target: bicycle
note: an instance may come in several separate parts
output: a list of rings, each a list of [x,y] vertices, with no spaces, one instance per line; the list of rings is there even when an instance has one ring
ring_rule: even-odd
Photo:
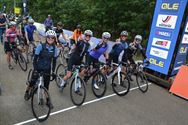
[[[38,74],[39,77],[36,83],[29,92],[29,94],[31,98],[31,105],[33,116],[40,122],[47,120],[49,116],[51,111],[51,107],[49,105],[50,100],[51,102],[50,96],[48,91],[44,86],[44,82],[43,75],[47,73],[41,72],[39,73]],[[37,73],[32,71],[34,70],[30,69],[28,76],[28,80],[32,79],[31,78],[31,74],[33,73]],[[49,80],[51,81],[55,80],[53,79]],[[26,82],[27,86],[29,82]],[[48,103],[47,101],[47,97],[49,101]],[[49,75],[51,74],[46,74]]]
[[[79,106],[80,106],[84,103],[86,96],[86,88],[84,80],[79,76],[79,72],[82,67],[83,66],[74,66],[72,71],[73,71],[72,75],[67,81],[66,85],[70,83],[68,82],[71,81],[70,90],[71,101],[72,101],[74,105]],[[61,88],[61,82],[63,78],[66,74],[67,70],[67,66],[62,65],[64,64],[59,64],[56,70],[56,83],[59,88]]]
[[[88,66],[85,66],[86,71],[85,73],[86,75],[84,76],[84,80],[87,84],[87,82],[92,76],[92,91],[94,95],[98,98],[103,97],[105,95],[107,87],[106,80],[105,76],[103,75],[102,71],[106,66],[105,64],[101,63],[99,64],[100,66],[96,68],[92,68],[92,65]]]
[[[106,78],[108,79],[112,77],[112,88],[115,93],[120,96],[124,96],[129,92],[130,88],[130,80],[128,76],[129,75],[123,72],[122,71],[121,66],[122,68],[122,64],[123,64],[127,65],[126,64],[122,62],[118,63],[120,64],[112,63],[113,67],[112,70],[107,73]],[[128,71],[128,70],[129,69],[125,70]]]
[[[144,67],[149,65],[149,62],[138,62],[136,66],[137,66],[136,69],[136,81],[140,91],[144,93],[147,92],[148,88],[148,81],[145,73],[144,72]]]
[[[20,45],[14,45],[10,44],[11,50],[12,48],[11,55],[11,56],[14,61],[16,65],[17,63],[17,61],[20,67],[23,71],[27,71],[27,64],[25,58],[22,54],[21,50],[18,49],[18,46]]]
[[[61,63],[63,64],[67,64],[67,61],[69,57],[69,51],[70,49],[68,45],[64,45],[63,47],[60,43],[60,45],[58,45],[58,58],[59,58]],[[65,60],[65,61],[64,62],[64,60]]]

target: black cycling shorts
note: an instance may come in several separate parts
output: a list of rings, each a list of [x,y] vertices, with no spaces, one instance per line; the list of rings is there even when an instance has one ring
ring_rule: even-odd
[[[12,50],[12,48],[15,48],[16,47],[16,43],[15,42],[9,43],[10,42],[5,42],[4,45],[4,49],[5,53],[13,51]]]
[[[68,61],[68,71],[72,71],[74,65],[81,65],[81,57],[79,55],[73,54],[71,55],[70,56],[70,57]]]

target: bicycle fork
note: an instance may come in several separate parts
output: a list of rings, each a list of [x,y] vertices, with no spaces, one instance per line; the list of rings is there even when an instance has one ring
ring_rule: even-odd
[[[120,77],[121,68],[122,67],[118,66],[118,73],[117,71],[118,77],[118,83],[120,86],[121,82]]]
[[[80,87],[81,89],[81,85],[80,78],[78,78],[79,74],[79,69],[76,69],[75,82],[75,91],[77,91]]]
[[[43,104],[44,94],[43,89],[41,89],[43,81],[43,77],[40,76],[39,79],[38,90],[38,94],[37,92],[38,96],[37,97],[38,105],[42,105]]]

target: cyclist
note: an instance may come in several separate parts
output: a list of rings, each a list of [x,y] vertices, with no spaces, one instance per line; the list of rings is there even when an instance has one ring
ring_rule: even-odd
[[[102,37],[102,39],[96,47],[89,52],[88,56],[87,65],[89,65],[93,64],[94,69],[95,68],[99,67],[97,65],[99,61],[99,59],[101,55],[105,55],[104,56],[106,60],[106,62],[109,62],[109,56],[107,52],[108,46],[108,44],[107,44],[111,36],[112,35],[108,32],[103,32]],[[98,84],[94,84],[95,89],[99,89],[100,88],[96,85]]]
[[[41,39],[38,32],[37,31],[37,30],[36,26],[34,25],[32,24],[34,24],[34,20],[32,18],[28,19],[28,26],[27,24],[24,28],[25,30],[25,37],[27,42],[26,49],[26,54],[28,54],[28,51],[29,43],[32,42],[35,44],[37,43],[34,43],[34,37],[33,36],[35,31],[36,33],[37,32],[37,35],[39,41],[41,41]],[[28,63],[28,59],[27,57],[27,61]]]
[[[68,44],[68,42],[63,31],[63,26],[62,22],[58,22],[57,25],[57,29],[56,27],[55,31],[57,35],[57,37],[58,43],[59,43],[63,44],[64,46],[67,42]],[[60,35],[62,35],[64,39],[64,41],[60,41],[59,39]],[[62,42],[63,43],[61,43],[61,42]]]
[[[71,43],[75,43],[73,42],[77,43],[78,39],[82,40],[82,35],[81,26],[82,25],[78,24],[76,29],[74,31],[73,35],[71,39]]]
[[[6,20],[7,22],[6,18],[3,13],[0,12],[0,40],[2,44],[3,42],[3,33],[5,32],[6,28]]]
[[[56,35],[55,31],[51,30],[48,30],[46,33],[46,43],[40,43],[37,47],[36,49],[33,63],[34,71],[32,75],[31,80],[30,79],[29,84],[26,89],[25,96],[24,95],[25,100],[29,100],[30,97],[29,92],[29,91],[33,86],[36,82],[39,76],[38,77],[38,72],[39,74],[42,70],[45,74],[43,75],[44,81],[44,86],[48,91],[49,89],[50,77],[51,69],[53,73],[53,76],[55,76],[54,73],[56,65],[57,53],[57,47],[55,45],[56,39]],[[53,106],[48,97],[47,98],[47,105],[51,108],[53,108]],[[52,64],[52,68],[51,66]]]
[[[113,45],[112,49],[109,54],[109,58],[110,62],[113,61],[114,63],[118,63],[119,62],[118,59],[120,54],[124,49],[128,48],[128,41],[127,43],[128,32],[126,31],[122,31],[120,35],[120,38],[115,41],[117,42]]]
[[[125,62],[129,61],[131,65],[131,67],[132,65],[134,70],[136,68],[136,64],[133,58],[133,57],[139,49],[141,53],[144,58],[144,60],[145,58],[148,63],[149,61],[146,56],[144,52],[141,44],[142,38],[142,36],[140,35],[136,35],[134,39],[134,41],[129,44],[128,48],[124,49],[124,53],[122,59],[123,62]],[[132,77],[131,80],[132,82]]]
[[[5,52],[7,56],[7,60],[9,69],[11,69],[12,71],[13,68],[11,64],[11,54],[12,48],[16,47],[15,39],[17,38],[16,22],[12,21],[9,23],[9,27],[6,31],[6,35],[4,47]]]
[[[67,73],[64,77],[61,84],[61,88],[63,89],[65,87],[66,83],[67,80],[69,80],[67,79],[71,77],[72,73],[73,64],[74,65],[80,65],[82,61],[85,54],[87,53],[90,46],[89,42],[91,37],[92,35],[93,37],[93,32],[90,30],[86,30],[84,33],[84,40],[80,40],[75,44],[73,46],[73,50],[74,50],[72,54],[71,54],[69,59],[68,62],[68,69]],[[79,94],[79,91],[76,92]]]
[[[51,17],[51,15],[47,15],[49,16],[45,19],[44,23],[46,30],[46,32],[51,29],[52,29],[53,25],[53,21]]]

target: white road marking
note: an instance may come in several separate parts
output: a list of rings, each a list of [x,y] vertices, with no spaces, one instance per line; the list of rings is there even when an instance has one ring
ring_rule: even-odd
[[[91,103],[97,102],[101,100],[102,100],[115,96],[116,94],[115,93],[107,96],[106,96],[96,99],[83,103],[83,105],[81,106],[87,105]],[[73,107],[69,107],[55,112],[51,113],[50,112],[50,116],[51,116],[64,112],[77,108],[77,106],[71,106]],[[21,125],[32,122],[38,120],[35,118],[28,120],[18,123],[14,124],[15,125]],[[131,88],[130,91],[132,91],[138,89],[138,87],[134,87],[136,88]],[[39,117],[41,118],[45,116],[46,115]],[[142,86],[140,87],[142,87],[146,86],[144,85]],[[147,84],[150,85],[151,85],[151,83]]]

